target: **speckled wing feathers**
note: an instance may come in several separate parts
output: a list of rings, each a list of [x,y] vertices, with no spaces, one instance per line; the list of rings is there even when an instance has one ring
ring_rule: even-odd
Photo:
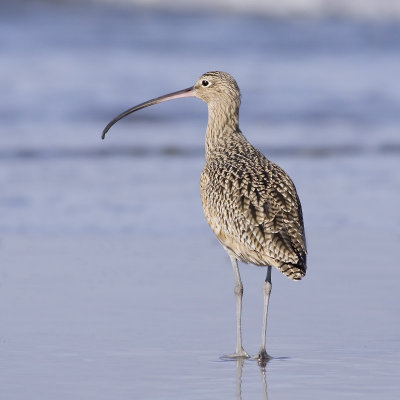
[[[301,207],[294,185],[285,172],[278,166],[268,160],[244,139],[235,141],[219,149],[217,147],[208,158],[201,177],[201,194],[204,213],[210,226],[227,251],[242,261],[260,266],[267,265],[275,266],[291,279],[301,279],[306,273],[306,247]]]

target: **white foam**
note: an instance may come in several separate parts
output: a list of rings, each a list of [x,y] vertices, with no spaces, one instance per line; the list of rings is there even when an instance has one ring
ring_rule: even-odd
[[[395,19],[400,18],[400,1],[396,0],[354,0],[350,1],[346,0],[282,0],[278,1],[274,0],[248,0],[244,2],[241,0],[203,0],[200,2],[192,2],[184,0],[176,0],[173,2],[167,2],[164,0],[117,0],[121,3],[162,9],[190,11],[192,10],[209,11],[221,11],[245,13],[259,13],[267,16],[284,17],[296,16],[315,17],[323,17],[336,16],[366,19]],[[97,0],[104,2],[115,3],[115,0]]]

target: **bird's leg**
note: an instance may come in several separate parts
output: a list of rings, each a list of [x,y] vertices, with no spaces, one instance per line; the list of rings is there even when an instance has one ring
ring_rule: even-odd
[[[237,335],[236,352],[231,355],[226,356],[230,358],[245,357],[250,357],[244,350],[242,346],[241,320],[243,288],[238,266],[238,262],[236,258],[232,256],[230,256],[233,269],[234,277],[235,282],[234,291],[236,298],[236,307],[237,329]]]
[[[260,361],[267,360],[271,358],[266,351],[266,337],[267,323],[268,307],[270,295],[272,287],[271,278],[271,266],[268,266],[267,275],[263,287],[264,303],[263,320],[262,341],[260,350],[256,358]]]

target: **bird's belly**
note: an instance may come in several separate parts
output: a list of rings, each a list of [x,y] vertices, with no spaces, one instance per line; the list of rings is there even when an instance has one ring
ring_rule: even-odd
[[[261,251],[256,248],[250,240],[244,243],[240,241],[233,235],[229,234],[229,231],[222,229],[219,222],[215,223],[216,219],[210,222],[207,218],[207,221],[219,241],[229,255],[243,262],[253,264],[257,266],[266,266],[268,265],[277,267],[281,264]]]
[[[224,206],[212,204],[209,203],[207,196],[202,196],[202,206],[205,217],[210,227],[219,241],[227,252],[231,256],[246,263],[250,263],[259,266],[265,266],[267,265],[276,266],[280,265],[277,261],[270,257],[269,258],[260,246],[257,247],[250,237],[246,240],[244,237],[243,232],[240,232],[240,222],[230,218],[229,205],[225,204]]]

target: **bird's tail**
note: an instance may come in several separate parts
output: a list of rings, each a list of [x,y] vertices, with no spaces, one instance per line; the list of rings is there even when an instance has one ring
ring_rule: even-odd
[[[303,278],[305,276],[306,272],[306,265],[301,264],[299,265],[297,264],[285,263],[278,267],[278,268],[284,275],[293,280],[299,280]]]

